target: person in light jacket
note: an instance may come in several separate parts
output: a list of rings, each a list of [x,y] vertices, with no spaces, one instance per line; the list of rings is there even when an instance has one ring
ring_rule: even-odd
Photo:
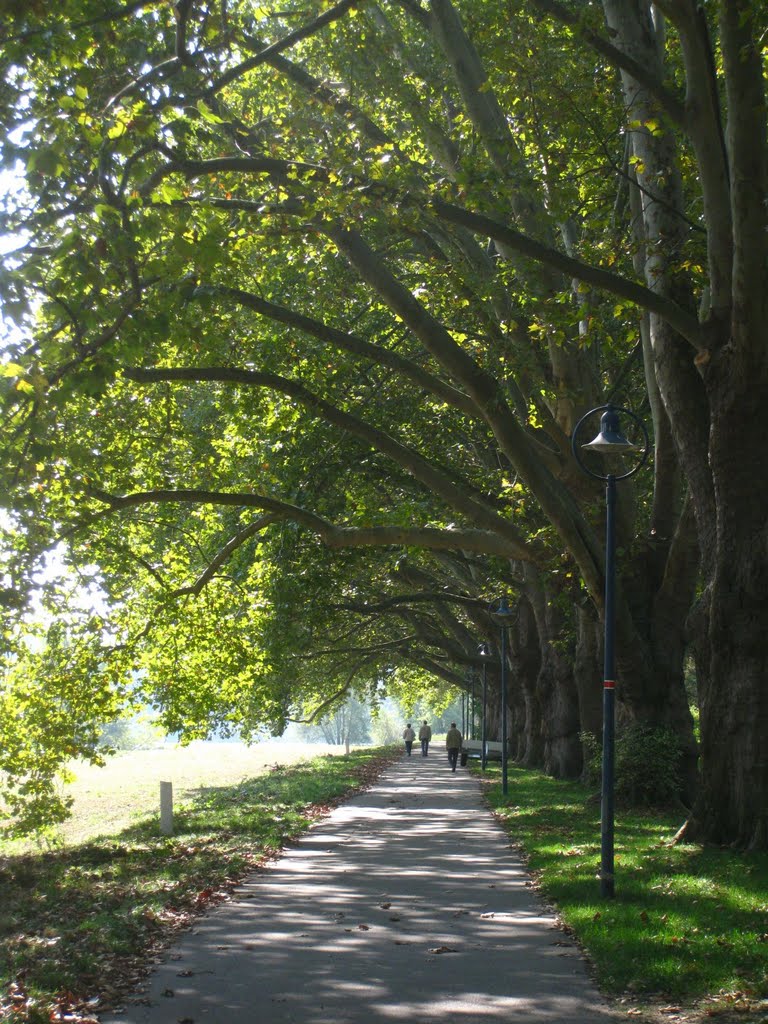
[[[410,724],[412,723],[408,723],[403,733],[403,738],[405,742],[406,751],[408,756],[411,756],[413,742],[415,739],[416,735]]]
[[[457,728],[455,723],[452,723],[446,735],[446,747],[448,755],[448,759],[451,766],[451,770],[455,773],[459,754],[461,749],[463,740],[461,732]]]
[[[429,743],[430,743],[432,736],[432,731],[426,720],[425,720],[422,725],[419,732],[419,738],[421,742],[422,756],[428,756]]]

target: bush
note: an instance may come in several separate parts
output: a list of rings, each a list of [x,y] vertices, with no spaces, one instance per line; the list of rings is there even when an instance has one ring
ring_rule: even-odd
[[[671,729],[634,722],[617,733],[615,751],[615,795],[617,800],[632,806],[644,805],[657,806],[668,804],[678,798],[681,790],[681,749],[675,733]],[[594,734],[581,735],[585,754],[585,777],[588,784],[599,784],[601,778],[602,744]]]

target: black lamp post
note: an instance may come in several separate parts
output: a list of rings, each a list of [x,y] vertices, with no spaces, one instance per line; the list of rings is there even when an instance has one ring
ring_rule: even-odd
[[[517,619],[517,609],[510,609],[506,595],[489,604],[489,612],[500,627],[501,708],[502,773],[502,793],[507,796],[508,790],[508,755],[507,732],[507,675],[506,652],[506,631]]]
[[[476,720],[476,678],[474,669],[471,669],[471,712],[469,732],[469,738],[474,741],[475,738]]]
[[[487,763],[487,665],[492,656],[488,644],[484,642],[479,645],[478,653],[482,661],[483,668],[482,685],[482,713],[481,736],[481,762],[482,770],[485,770]]]
[[[642,467],[647,459],[650,448],[648,433],[642,421],[629,410],[608,404],[591,409],[577,424],[572,435],[572,450],[577,463],[586,474],[606,482],[606,544],[605,567],[603,720],[601,811],[601,896],[612,898],[615,894],[614,851],[614,780],[615,734],[615,524],[616,482],[630,477]],[[579,448],[608,456],[638,453],[637,461],[630,470],[619,474],[595,472],[585,462]],[[580,429],[587,419],[597,412],[602,412],[600,432],[590,443],[580,445],[578,440]],[[624,415],[640,428],[645,442],[641,445],[633,444],[621,433],[620,414]]]

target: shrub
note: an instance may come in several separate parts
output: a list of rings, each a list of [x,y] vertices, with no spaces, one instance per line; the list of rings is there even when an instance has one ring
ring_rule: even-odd
[[[681,788],[681,749],[675,733],[671,729],[640,723],[633,723],[617,732],[615,750],[615,775],[614,786],[616,799],[632,806],[644,805],[657,806],[670,803],[679,796]],[[581,735],[585,756],[585,781],[590,784],[599,784],[601,777],[602,746],[599,739],[592,734]]]

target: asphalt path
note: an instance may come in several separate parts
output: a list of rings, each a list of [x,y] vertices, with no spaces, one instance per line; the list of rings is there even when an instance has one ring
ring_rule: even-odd
[[[533,890],[525,868],[482,801],[477,780],[464,768],[451,773],[444,751],[433,748],[426,759],[418,750],[387,768],[375,786],[345,803],[316,825],[296,845],[238,887],[231,900],[213,909],[182,937],[125,1009],[102,1019],[107,1024],[385,1024],[412,1018],[420,1022],[568,1024],[606,1024],[617,1020],[594,988],[580,953]]]

